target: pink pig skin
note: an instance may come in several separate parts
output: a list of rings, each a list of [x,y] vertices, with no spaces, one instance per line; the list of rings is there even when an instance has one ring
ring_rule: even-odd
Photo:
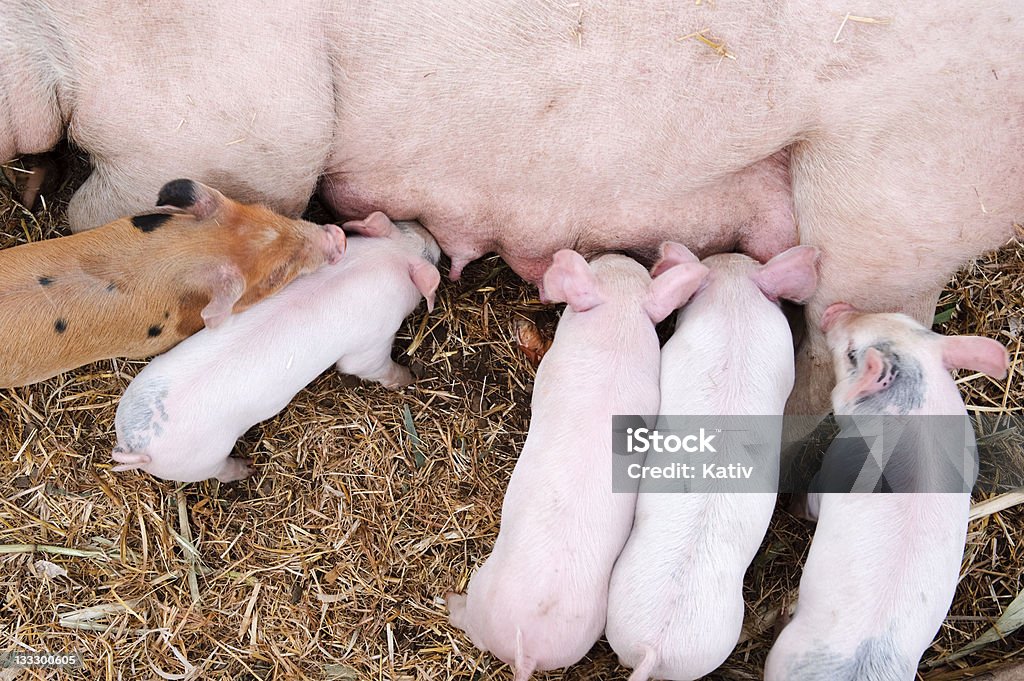
[[[117,471],[139,468],[159,478],[187,482],[215,478],[227,482],[253,474],[248,460],[228,457],[237,439],[253,425],[279,413],[304,386],[333,364],[341,371],[397,389],[413,381],[409,371],[390,360],[395,333],[424,295],[431,309],[439,276],[435,266],[440,250],[426,231],[414,223],[394,224],[377,212],[365,220],[344,225],[364,235],[349,238],[347,253],[340,262],[298,279],[277,294],[224,322],[216,330],[204,329],[151,362],[130,384],[118,406],[116,420],[118,444],[113,453]]]
[[[643,493],[647,481],[641,481],[631,536],[614,566],[610,586],[606,636],[624,665],[635,669],[630,681],[644,681],[651,677],[681,681],[700,678],[717,668],[733,649],[740,634],[744,609],[742,579],[763,538],[775,506],[775,493]],[[678,314],[676,331],[661,352],[661,413],[668,415],[781,415],[794,380],[793,342],[786,318],[776,302],[779,298],[802,301],[812,296],[816,283],[817,249],[800,245],[782,253],[764,265],[740,254],[715,255],[702,261],[710,270],[707,283]],[[677,454],[648,453],[646,464],[661,466],[680,458]],[[778,449],[759,463],[770,471],[778,470]]]
[[[819,518],[803,572],[795,615],[779,636],[766,661],[765,681],[913,681],[920,658],[939,630],[953,597],[960,572],[971,496],[963,493],[822,494],[809,494],[808,505]],[[827,308],[822,318],[838,379],[832,395],[836,415],[892,414],[963,415],[967,411],[949,370],[964,367],[1002,379],[1009,363],[1006,351],[997,341],[976,337],[943,337],[900,314],[865,314],[842,302]],[[929,475],[928,447],[920,448],[920,475]]]
[[[670,267],[652,281],[644,267],[623,255],[603,255],[589,264],[573,251],[561,251],[545,275],[545,288],[552,300],[568,302],[551,347],[538,368],[532,402],[532,417],[528,437],[513,473],[503,504],[501,528],[492,553],[471,579],[466,595],[448,595],[452,624],[466,631],[475,645],[515,667],[515,679],[526,680],[534,670],[547,670],[574,664],[587,653],[604,629],[609,576],[615,559],[626,540],[632,521],[636,494],[612,492],[611,415],[656,414],[658,406],[659,346],[654,324],[685,303],[701,283],[707,270],[695,260]]]

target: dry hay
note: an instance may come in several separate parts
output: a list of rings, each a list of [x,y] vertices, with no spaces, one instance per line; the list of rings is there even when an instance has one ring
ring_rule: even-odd
[[[228,486],[212,482],[180,486],[138,473],[114,475],[108,469],[116,401],[144,361],[104,361],[28,388],[0,391],[0,507],[0,648],[83,652],[86,668],[69,677],[96,679],[174,678],[231,679],[509,679],[508,667],[475,650],[466,638],[448,625],[442,598],[448,590],[463,590],[473,570],[486,557],[497,531],[502,496],[528,425],[532,369],[514,346],[514,321],[537,317],[550,329],[556,316],[495,257],[467,267],[462,283],[442,285],[435,313],[416,312],[400,332],[395,355],[424,376],[414,387],[395,394],[325,373],[278,417],[251,429],[236,451],[256,458],[257,476]],[[993,643],[951,664],[941,661],[982,634],[1022,590],[1022,507],[972,521],[957,600],[936,642],[924,656],[923,678],[933,681],[972,678],[1021,652],[1021,639]],[[756,680],[772,640],[774,615],[793,598],[812,528],[779,509],[745,583],[750,635],[711,680]],[[984,334],[1007,343],[1019,367],[1024,248],[1010,246],[962,270],[944,296],[939,310],[954,309],[946,331]],[[76,179],[65,183],[33,217],[0,192],[0,248],[65,233],[62,218],[70,192],[83,175],[80,160]],[[982,376],[961,385],[970,404],[1012,413],[1024,405],[1018,370],[1010,378],[1013,391]],[[627,676],[603,641],[579,665],[538,679],[623,679]],[[1021,434],[1011,431],[984,442],[1000,456],[1021,456]]]

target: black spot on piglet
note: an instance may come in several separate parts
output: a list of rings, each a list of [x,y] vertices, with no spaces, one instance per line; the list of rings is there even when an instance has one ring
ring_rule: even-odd
[[[186,179],[176,179],[165,184],[159,191],[156,205],[159,207],[168,205],[180,208],[187,208],[193,206],[197,199],[195,184],[192,180]]]
[[[46,287],[53,283],[53,279],[51,277],[43,276],[38,277],[38,282],[41,286]]]
[[[155,230],[171,218],[171,214],[164,214],[159,213],[155,214],[146,214],[133,217],[131,221],[134,226],[147,233]]]
[[[162,332],[164,328],[160,325],[151,325],[148,330],[148,336],[152,338],[159,336]]]
[[[54,326],[55,331],[59,334],[65,333],[67,326],[67,322],[64,318],[60,318],[55,321]]]

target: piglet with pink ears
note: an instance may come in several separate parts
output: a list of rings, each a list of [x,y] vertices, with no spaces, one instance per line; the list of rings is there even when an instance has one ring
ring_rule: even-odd
[[[603,255],[588,264],[578,253],[560,250],[544,276],[545,292],[551,300],[568,302],[551,347],[538,367],[532,402],[532,418],[527,439],[513,473],[503,505],[501,527],[492,553],[472,578],[465,595],[448,594],[451,623],[466,631],[475,645],[515,667],[515,679],[524,681],[536,670],[548,670],[574,664],[586,654],[604,630],[609,578],[616,558],[630,533],[636,493],[612,493],[612,415],[656,415],[659,404],[660,347],[654,325],[686,302],[706,278],[707,268],[694,261],[671,266],[653,279],[640,264],[622,255]]]

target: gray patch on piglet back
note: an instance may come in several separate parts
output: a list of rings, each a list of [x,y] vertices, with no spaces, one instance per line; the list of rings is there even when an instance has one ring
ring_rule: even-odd
[[[135,381],[128,387],[117,408],[116,418],[123,438],[121,444],[127,451],[140,452],[145,451],[154,437],[159,437],[163,431],[161,424],[169,418],[163,406],[169,392],[167,379],[158,378],[150,381]]]
[[[842,656],[824,647],[820,647],[791,662],[787,681],[906,681],[914,678],[914,668],[896,647],[889,635],[865,639],[858,646],[852,657]]]
[[[883,354],[893,376],[890,384],[884,389],[858,401],[855,407],[855,413],[870,414],[880,414],[887,413],[906,414],[920,407],[923,403],[925,387],[922,367],[916,359],[894,352],[890,343],[880,343],[873,346]]]

